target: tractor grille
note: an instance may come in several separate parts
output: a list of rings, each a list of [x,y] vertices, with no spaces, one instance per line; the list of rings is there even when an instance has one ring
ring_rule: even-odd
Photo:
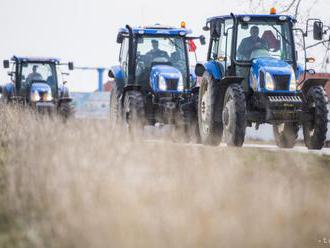
[[[275,83],[276,86],[275,87],[276,90],[289,90],[289,85],[290,75],[274,75]]]
[[[168,79],[166,80],[167,86],[167,90],[177,90],[178,86],[178,79]]]

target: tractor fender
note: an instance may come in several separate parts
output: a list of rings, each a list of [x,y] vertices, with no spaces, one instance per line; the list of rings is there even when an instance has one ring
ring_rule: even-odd
[[[63,86],[59,88],[59,96],[64,98],[68,98],[70,95],[68,87],[67,87],[63,85]]]
[[[5,97],[9,98],[15,95],[15,89],[16,91],[14,83],[10,82],[11,83],[8,83],[2,87],[2,93],[3,97]]]
[[[124,84],[124,72],[121,67],[122,66],[112,66],[109,71],[108,75],[110,78],[114,78],[117,83],[120,84]]]
[[[324,88],[327,83],[330,80],[327,78],[310,78],[303,82],[301,89],[304,93],[304,94],[308,94],[307,93],[312,86],[322,86]]]
[[[197,63],[195,68],[195,72],[196,76],[201,77],[202,77],[205,71],[206,71],[216,80],[221,80],[224,75],[224,65],[216,61],[208,61],[210,62],[202,63]]]

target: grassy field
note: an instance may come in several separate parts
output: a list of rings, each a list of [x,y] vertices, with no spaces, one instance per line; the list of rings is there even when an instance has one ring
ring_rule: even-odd
[[[60,121],[46,118],[37,118],[31,114],[19,111],[0,110],[1,125],[0,130],[1,149],[0,154],[0,247],[319,247],[323,247],[319,240],[330,237],[330,157],[288,152],[273,152],[251,149],[214,148],[176,144],[168,142],[145,142],[141,140],[131,141],[120,132],[111,133],[108,122],[74,121],[64,124]]]

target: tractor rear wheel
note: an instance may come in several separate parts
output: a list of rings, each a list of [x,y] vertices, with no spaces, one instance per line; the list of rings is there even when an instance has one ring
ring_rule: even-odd
[[[274,124],[273,127],[273,132],[275,140],[276,145],[281,148],[293,148],[295,144],[298,137],[299,125],[296,123],[284,123],[280,124]]]
[[[206,71],[203,76],[201,82],[199,94],[198,107],[198,120],[199,132],[202,144],[216,146],[220,144],[222,138],[223,128],[222,120],[221,115],[221,99],[220,88],[216,80]]]
[[[124,119],[125,123],[130,135],[136,136],[142,134],[144,128],[145,122],[145,106],[143,94],[139,91],[133,90],[126,92],[124,100]]]
[[[313,120],[307,121],[303,124],[304,141],[308,149],[313,149],[318,150],[322,149],[325,143],[326,139],[328,120],[328,113],[327,104],[328,100],[324,89],[320,86],[314,86],[309,89],[307,96],[307,108],[309,113],[312,113],[313,117]]]
[[[242,87],[238,84],[230,84],[227,89],[224,100],[224,104],[222,116],[224,129],[224,135],[227,146],[232,146],[241,147],[244,143],[246,127],[246,104],[245,95]]]

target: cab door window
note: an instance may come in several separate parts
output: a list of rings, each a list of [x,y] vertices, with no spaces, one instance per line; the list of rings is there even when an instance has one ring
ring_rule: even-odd
[[[122,43],[120,58],[120,65],[124,73],[124,82],[127,83],[128,73],[128,40],[129,39],[125,38]]]

